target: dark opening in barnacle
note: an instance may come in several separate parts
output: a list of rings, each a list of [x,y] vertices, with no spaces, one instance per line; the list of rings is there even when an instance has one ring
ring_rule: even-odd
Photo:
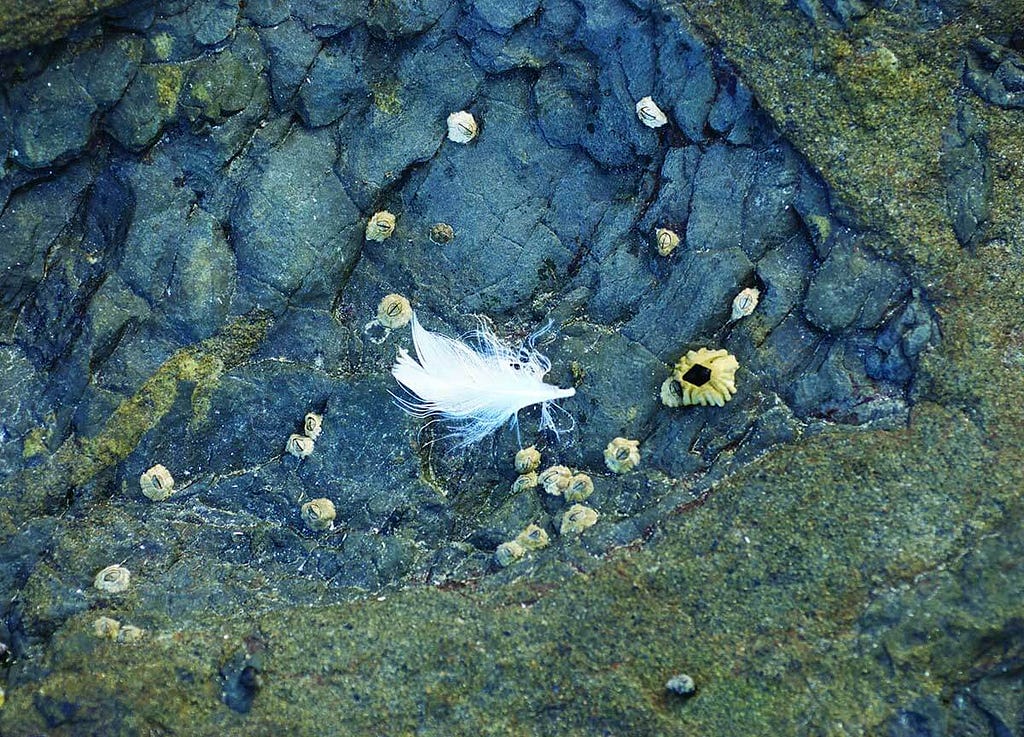
[[[686,371],[682,378],[685,381],[696,386],[701,386],[705,384],[710,380],[712,373],[710,369],[700,364],[696,364]]]

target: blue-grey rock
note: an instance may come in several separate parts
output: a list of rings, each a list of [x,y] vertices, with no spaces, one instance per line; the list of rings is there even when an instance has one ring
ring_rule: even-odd
[[[0,477],[9,478],[24,465],[23,447],[26,437],[33,428],[44,428],[48,407],[44,399],[44,386],[34,367],[22,349],[15,345],[1,345],[0,350]]]
[[[242,9],[242,15],[254,25],[261,28],[269,28],[287,22],[290,16],[289,0],[247,0]]]
[[[920,353],[939,342],[941,336],[936,316],[917,294],[898,315],[891,320],[874,342],[874,350],[866,352],[865,363],[868,375],[874,378],[904,385],[912,378]]]
[[[804,306],[804,313],[809,321],[827,332],[838,332],[851,328],[872,328],[877,326],[890,305],[899,300],[908,290],[906,279],[897,267],[874,256],[855,235],[847,231],[837,232],[835,242],[826,258],[811,277]]]
[[[189,21],[197,43],[207,46],[214,46],[226,40],[234,29],[238,17],[240,4],[235,0],[208,0],[204,2],[196,2],[192,4],[187,12]]]
[[[653,235],[656,228],[668,228],[681,235],[685,234],[701,152],[697,146],[691,145],[672,149],[666,154],[660,170],[657,198],[647,211],[642,221],[643,234],[653,243]]]
[[[242,311],[256,302],[280,308],[284,299],[302,295],[311,306],[328,304],[339,286],[341,276],[351,265],[361,246],[362,230],[358,211],[346,195],[331,167],[338,151],[327,131],[310,132],[296,126],[282,142],[265,155],[256,174],[240,188],[231,216],[232,243],[238,263]]]
[[[474,12],[492,29],[499,32],[508,32],[532,15],[536,13],[540,4],[540,0],[473,0],[472,5]]]
[[[453,5],[453,0],[396,0],[392,2],[380,3],[372,3],[367,18],[367,25],[373,35],[378,37],[392,39],[418,34],[426,30],[440,19],[443,14]]]
[[[359,27],[332,39],[323,45],[299,90],[298,99],[298,110],[304,121],[313,128],[329,124],[350,113],[352,108],[365,109],[369,100],[369,94],[363,68],[368,35],[364,27]]]
[[[943,133],[942,152],[940,161],[946,180],[946,198],[947,212],[957,239],[963,247],[973,251],[984,235],[984,230],[989,214],[992,185],[992,174],[988,155],[987,132],[983,123],[965,107],[959,110],[955,119]]]
[[[156,140],[165,125],[175,117],[178,107],[178,100],[185,71],[176,65],[156,64],[142,66],[118,103],[106,116],[106,126],[113,137],[131,151],[142,151]]]
[[[252,99],[257,86],[257,71],[248,62],[227,50],[217,54],[209,56],[198,62],[192,67],[186,84],[187,98],[181,102],[193,118],[202,117],[212,123],[221,124],[229,117],[244,110]]]
[[[802,236],[798,235],[771,249],[757,262],[756,270],[762,292],[756,310],[757,317],[772,327],[776,326],[797,307],[804,296],[809,279],[808,275],[814,259],[813,246]]]
[[[718,90],[707,48],[693,34],[673,23],[662,23],[658,28],[657,61],[659,75],[656,101],[661,98],[662,109],[670,114],[672,123],[678,127],[690,141],[705,141],[705,126]]]
[[[260,30],[260,35],[269,56],[271,88],[277,110],[289,109],[295,96],[306,77],[321,46],[317,39],[305,31],[301,24],[293,20],[288,20],[275,26]]]
[[[291,11],[293,16],[301,21],[306,28],[321,38],[332,37],[363,21],[367,16],[369,8],[369,0],[291,0]]]
[[[87,92],[100,110],[104,110],[116,103],[124,92],[129,82],[137,72],[143,53],[143,41],[137,37],[126,36],[116,41],[87,49],[75,55],[76,76],[82,83]]]
[[[8,92],[9,112],[13,119],[13,143],[12,158],[21,165],[32,168],[40,168],[64,161],[79,154],[85,147],[92,133],[97,104],[74,75],[74,67],[67,65],[58,65],[29,80],[11,86]]]
[[[971,42],[966,58],[964,82],[986,102],[1007,109],[1015,109],[1024,108],[1024,56],[983,36]]]
[[[568,54],[544,69],[533,86],[533,96],[537,109],[537,121],[546,140],[552,145],[569,146],[578,144],[585,131],[590,115],[590,99],[596,86],[596,72],[592,60],[582,54]]]
[[[374,104],[351,114],[354,118],[345,122],[353,132],[339,152],[337,171],[349,194],[361,209],[369,210],[381,192],[403,176],[409,166],[426,161],[436,154],[446,137],[446,118],[450,113],[467,107],[477,94],[483,77],[472,65],[464,48],[454,40],[439,41],[433,37],[417,41],[397,63],[394,77],[378,84],[373,91]],[[404,81],[414,79],[436,79],[444,82],[436,87],[424,84],[410,84]],[[481,127],[486,129],[487,121],[482,119]],[[446,221],[447,216],[441,215],[437,220]]]

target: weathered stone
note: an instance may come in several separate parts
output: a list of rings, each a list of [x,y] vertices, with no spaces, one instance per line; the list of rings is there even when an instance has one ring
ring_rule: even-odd
[[[25,166],[35,168],[43,167],[77,155],[86,146],[93,129],[93,118],[98,106],[74,75],[72,67],[65,65],[50,69],[32,79],[11,87],[8,96],[10,113],[13,117],[13,142],[12,159]]]
[[[943,133],[941,165],[946,178],[946,207],[956,236],[961,245],[971,250],[977,246],[984,234],[984,228],[989,216],[992,185],[992,175],[988,157],[987,134],[984,125],[966,107],[958,112],[956,118]]]

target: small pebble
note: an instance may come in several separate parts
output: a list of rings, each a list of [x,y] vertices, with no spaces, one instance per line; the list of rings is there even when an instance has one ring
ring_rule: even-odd
[[[692,677],[686,674],[678,674],[671,677],[666,684],[666,689],[671,692],[681,696],[689,696],[695,693],[696,688],[694,680]]]

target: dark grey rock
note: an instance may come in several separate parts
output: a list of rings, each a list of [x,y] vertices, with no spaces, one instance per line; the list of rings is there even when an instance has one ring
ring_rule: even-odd
[[[32,168],[40,168],[66,160],[80,153],[86,145],[92,133],[97,104],[75,76],[73,66],[57,65],[30,80],[11,86],[8,92],[9,111],[13,119],[13,143],[12,158],[21,165]]]
[[[105,110],[118,101],[132,78],[137,72],[143,53],[143,41],[135,36],[126,36],[115,41],[84,49],[75,55],[76,77],[81,80],[85,89],[100,110]]]
[[[349,267],[361,246],[362,230],[358,212],[345,194],[331,168],[336,155],[336,147],[327,132],[310,132],[294,127],[284,141],[270,151],[262,162],[260,173],[252,177],[240,190],[231,217],[232,243],[238,265],[242,304],[280,305],[283,298],[302,295],[312,305],[327,305],[338,287],[342,273]]]
[[[899,268],[872,255],[852,232],[838,231],[828,257],[821,264],[811,278],[804,306],[804,313],[812,323],[828,332],[837,332],[851,328],[873,328],[878,324],[890,306],[908,292],[908,283]]]
[[[313,64],[321,45],[317,39],[305,31],[299,22],[288,20],[275,26],[260,30],[260,36],[265,46],[270,63],[271,88],[277,110],[289,109],[296,94]]]
[[[979,120],[966,108],[962,108],[955,119],[943,133],[941,164],[946,180],[946,196],[947,210],[956,236],[961,245],[970,250],[976,247],[984,235],[984,229],[988,218],[992,186],[992,174],[988,156],[987,135],[983,122]]]
[[[370,4],[368,0],[292,0],[291,5],[292,16],[300,20],[316,37],[324,38],[334,36],[352,27],[366,18]]]
[[[656,101],[662,99],[662,109],[671,113],[671,120],[691,142],[704,141],[706,123],[716,96],[717,87],[709,54],[703,43],[687,29],[681,29],[676,22],[666,22],[658,25],[657,56],[658,86]]]
[[[124,95],[106,117],[106,126],[113,137],[129,150],[141,152],[155,141],[167,123],[175,118],[178,108],[178,98],[184,78],[184,68],[169,64],[142,65],[129,85]]]
[[[371,4],[367,20],[368,27],[374,36],[383,38],[392,39],[418,34],[426,30],[440,19],[443,14],[453,5],[453,0],[397,0],[393,2]]]
[[[643,234],[648,241],[653,243],[653,235],[656,228],[662,227],[670,229],[681,236],[685,234],[694,190],[694,184],[701,156],[699,148],[691,145],[672,149],[666,154],[662,164],[658,184],[657,198],[645,215],[642,222]]]
[[[761,290],[758,306],[755,313],[758,320],[763,320],[769,327],[775,327],[803,300],[809,279],[808,274],[814,259],[813,248],[802,236],[797,235],[789,240],[768,251],[757,263],[756,272]]]
[[[868,352],[865,358],[867,373],[874,378],[905,385],[912,377],[920,354],[928,348],[938,344],[941,336],[936,316],[918,294],[887,326],[874,341],[874,350]]]
[[[454,40],[439,41],[433,37],[416,42],[398,61],[393,78],[377,84],[373,91],[375,104],[351,113],[352,119],[347,122],[354,132],[340,149],[337,170],[349,194],[361,210],[370,210],[381,191],[399,181],[409,167],[428,160],[437,153],[446,137],[446,117],[452,112],[468,107],[478,92],[483,77],[472,65],[464,48]],[[440,86],[410,84],[401,80],[437,79]],[[483,119],[484,137],[498,134],[486,131],[489,121]],[[447,141],[449,147],[459,146]]]
[[[981,37],[972,41],[966,55],[964,78],[966,84],[988,103],[1007,109],[1015,109],[1024,108],[1024,58],[1019,53],[988,38]]]
[[[596,86],[595,67],[591,59],[579,54],[569,54],[544,69],[533,86],[533,96],[537,109],[537,121],[545,138],[550,144],[565,146],[577,145],[584,133],[590,116],[591,96]]]
[[[221,124],[229,117],[244,110],[252,99],[257,86],[257,72],[251,65],[228,50],[221,53],[209,56],[196,63],[190,72],[186,87],[188,95],[182,103],[190,112],[191,118],[201,117],[214,124]]]
[[[212,0],[205,2],[194,2],[187,11],[189,20],[196,42],[208,46],[214,46],[226,40],[234,29],[239,13],[239,3],[235,0]]]
[[[256,26],[263,28],[268,28],[287,22],[290,15],[289,0],[247,0],[242,10],[243,17],[250,21]]]
[[[33,428],[44,428],[48,407],[44,399],[44,385],[35,368],[21,349],[13,345],[2,345],[0,349],[0,477],[8,478],[23,466],[25,459],[23,455],[25,438]],[[7,566],[0,566],[1,571]]]
[[[539,0],[510,0],[506,2],[499,0],[473,0],[472,6],[475,13],[491,28],[500,33],[509,31],[532,15],[537,12],[540,4]]]
[[[298,93],[298,110],[304,121],[313,128],[329,124],[349,114],[352,108],[365,109],[369,101],[369,94],[363,68],[368,35],[364,27],[357,27],[339,36],[333,38],[322,46]]]

